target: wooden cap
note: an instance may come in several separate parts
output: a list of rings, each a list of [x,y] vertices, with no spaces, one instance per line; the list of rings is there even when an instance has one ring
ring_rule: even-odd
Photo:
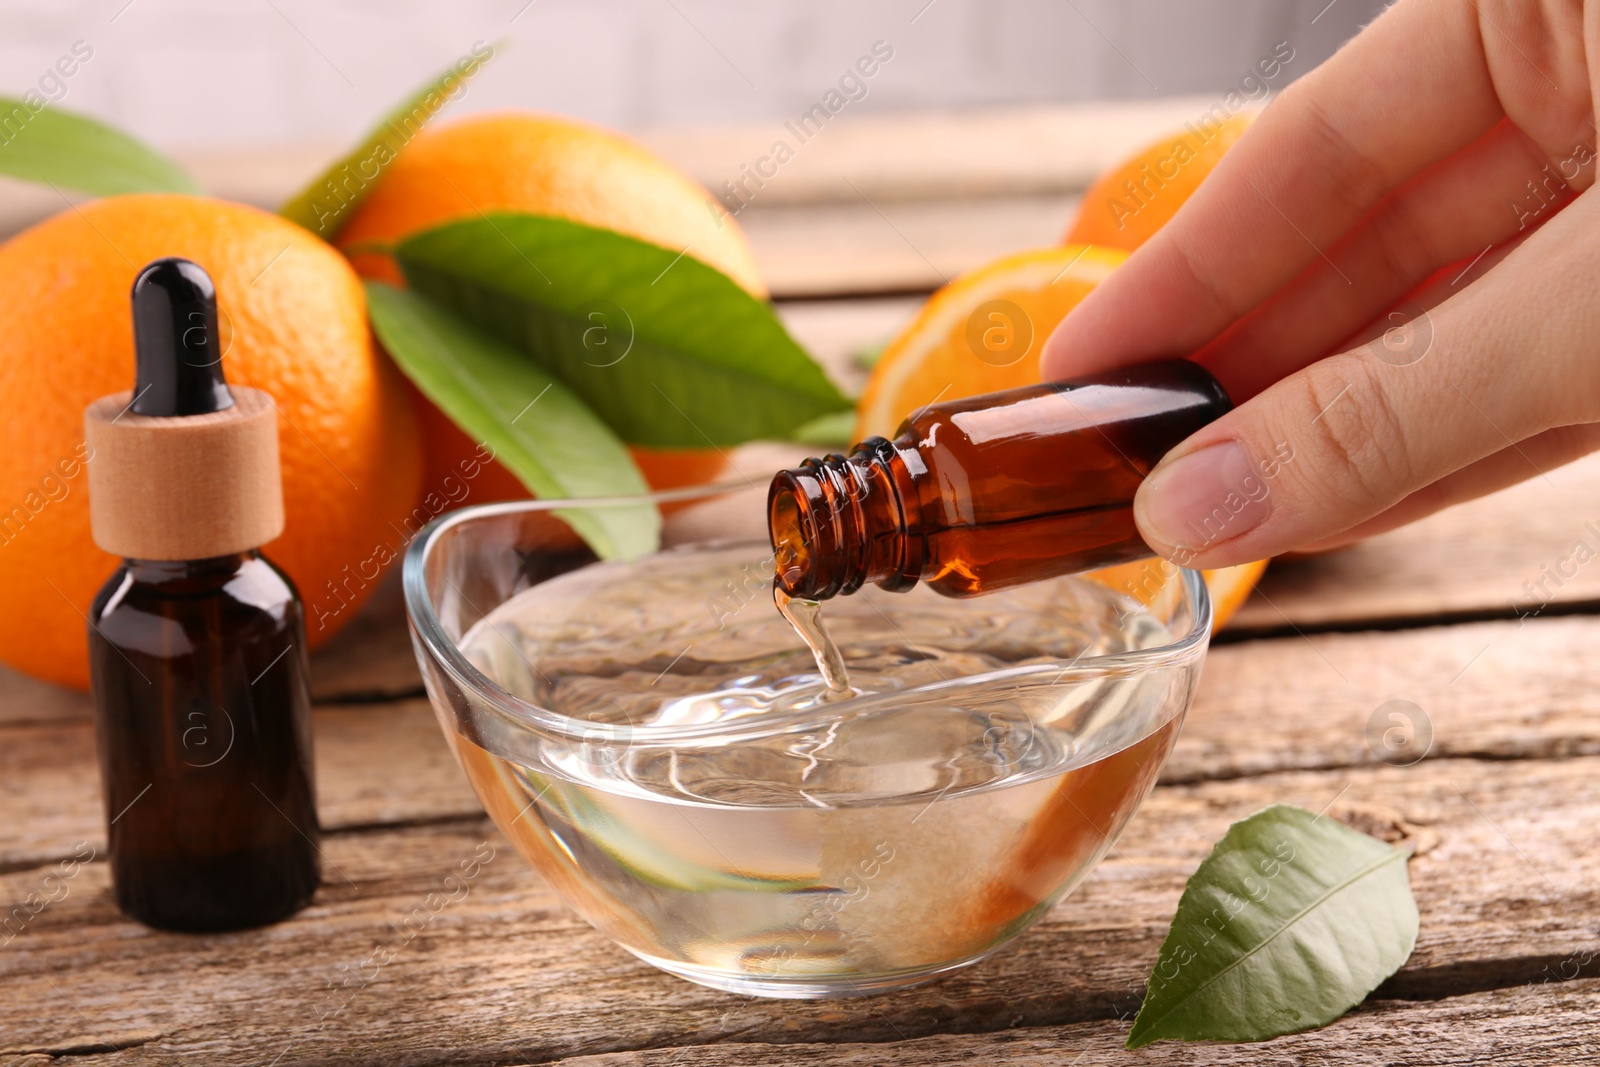
[[[275,407],[267,393],[233,385],[234,406],[207,414],[177,417],[140,416],[130,411],[131,391],[100,398],[85,410],[90,515],[93,539],[101,549],[123,558],[192,561],[255,549],[277,537],[284,525]]]

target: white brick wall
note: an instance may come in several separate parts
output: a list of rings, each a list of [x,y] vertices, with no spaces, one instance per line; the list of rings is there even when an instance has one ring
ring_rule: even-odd
[[[191,151],[296,140],[347,141],[406,91],[480,41],[510,36],[512,44],[479,78],[458,110],[514,106],[562,111],[623,128],[682,122],[788,117],[814,102],[875,39],[890,41],[896,56],[872,82],[863,109],[1152,96],[1222,90],[1279,40],[1290,40],[1297,52],[1290,74],[1308,71],[1383,6],[1375,0],[1209,0],[932,0],[825,0],[419,0],[0,0],[0,94],[25,92],[79,39],[92,45],[95,56],[66,83],[65,105],[103,117],[167,149]]]

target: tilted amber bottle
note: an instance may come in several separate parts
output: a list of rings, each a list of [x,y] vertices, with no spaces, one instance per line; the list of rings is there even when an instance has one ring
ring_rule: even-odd
[[[273,404],[264,393],[228,386],[222,374],[213,285],[202,269],[187,261],[166,258],[142,270],[132,290],[137,358],[135,390],[97,400],[85,414],[90,447],[90,510],[95,543],[124,559],[95,600],[89,616],[89,653],[113,888],[121,910],[153,927],[191,931],[227,930],[266,924],[297,911],[311,900],[319,877],[303,611],[291,581],[256,550],[284,526]]]
[[[832,454],[775,475],[767,505],[777,581],[790,596],[818,600],[853,592],[869,581],[889,590],[908,590],[920,581],[946,596],[971,596],[1031,581],[1125,562],[1153,554],[1136,530],[1131,503],[1142,480],[1166,452],[1232,406],[1224,390],[1208,372],[1190,361],[1172,360],[1122,368],[1073,381],[1053,382],[932,405],[918,410],[902,424],[894,440],[869,437],[847,455]]]

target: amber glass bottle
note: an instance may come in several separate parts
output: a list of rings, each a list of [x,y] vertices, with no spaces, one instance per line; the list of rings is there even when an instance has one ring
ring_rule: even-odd
[[[1231,408],[1228,396],[1212,376],[1193,362],[1172,360],[1123,368],[1075,381],[1049,383],[927,406],[903,423],[895,439],[869,438],[847,455],[833,454],[776,474],[769,493],[769,523],[778,582],[790,596],[819,600],[853,592],[869,581],[889,590],[908,590],[920,580],[944,595],[960,597],[1149,556],[1132,517],[1132,501],[1140,482],[1169,449]]]
[[[91,523],[95,542],[124,561],[99,593],[89,615],[88,642],[112,880],[118,904],[127,914],[157,928],[199,931],[250,927],[283,918],[309,903],[319,876],[303,613],[292,583],[256,550],[284,527],[274,407],[265,393],[228,386],[222,371],[213,284],[197,264],[168,258],[149,265],[134,282],[133,303],[137,360],[135,389],[97,400],[86,412]]]
[[[290,915],[309,902],[319,881],[302,608],[288,580],[257,551],[198,561],[125,560],[91,608],[90,653],[113,885],[121,910],[153,927],[182,930],[225,930],[264,924]]]

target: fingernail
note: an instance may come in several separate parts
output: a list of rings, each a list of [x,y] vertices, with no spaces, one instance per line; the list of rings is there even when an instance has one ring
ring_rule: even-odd
[[[1206,447],[1175,460],[1158,465],[1144,483],[1135,501],[1135,519],[1147,538],[1183,551],[1199,552],[1256,528],[1271,512],[1268,485],[1249,454],[1239,442],[1230,440]]]

